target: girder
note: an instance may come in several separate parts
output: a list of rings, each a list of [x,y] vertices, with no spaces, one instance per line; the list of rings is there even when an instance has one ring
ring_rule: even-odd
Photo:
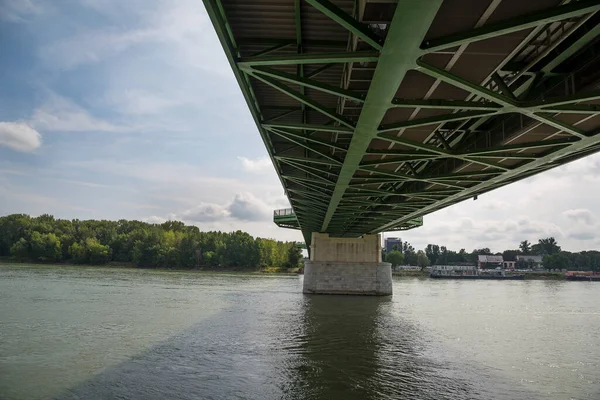
[[[459,0],[396,1],[395,7],[381,7],[382,1],[308,0],[257,2],[250,0],[204,0],[208,12],[293,209],[297,225],[281,220],[281,226],[299,227],[308,242],[312,230],[347,236],[416,227],[421,216],[600,150],[600,102],[600,42],[600,0],[561,1],[557,0],[473,0],[471,5]],[[379,15],[377,24],[364,23],[365,15]],[[249,16],[243,12],[250,8],[255,11]]]

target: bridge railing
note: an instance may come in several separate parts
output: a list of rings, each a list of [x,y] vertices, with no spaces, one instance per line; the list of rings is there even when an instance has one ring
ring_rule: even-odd
[[[274,217],[283,216],[294,215],[294,212],[292,208],[285,208],[287,209],[282,209],[274,210]]]

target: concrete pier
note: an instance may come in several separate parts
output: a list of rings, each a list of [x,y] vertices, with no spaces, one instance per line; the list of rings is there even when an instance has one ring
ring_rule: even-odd
[[[313,233],[312,236],[310,261],[305,262],[303,292],[307,294],[336,294],[359,295],[376,295],[383,296],[392,294],[392,283],[391,264],[381,262],[381,243],[379,235],[365,235],[359,238],[332,238],[327,234]]]

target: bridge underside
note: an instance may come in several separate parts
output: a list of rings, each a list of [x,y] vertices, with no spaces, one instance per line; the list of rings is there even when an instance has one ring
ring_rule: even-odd
[[[340,0],[204,0],[209,13],[308,244],[311,231],[349,237],[400,229],[421,216],[600,150],[600,89],[599,1],[521,0],[402,0],[396,1]]]

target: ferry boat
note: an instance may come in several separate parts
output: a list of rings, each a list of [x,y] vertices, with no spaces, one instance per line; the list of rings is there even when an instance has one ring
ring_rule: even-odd
[[[595,272],[587,271],[570,271],[565,273],[565,280],[574,281],[583,281],[600,282],[600,274]]]
[[[507,275],[505,270],[500,269],[488,270],[482,270],[472,266],[433,266],[430,275],[431,278],[436,279],[450,279],[495,280],[524,280],[524,274]]]

